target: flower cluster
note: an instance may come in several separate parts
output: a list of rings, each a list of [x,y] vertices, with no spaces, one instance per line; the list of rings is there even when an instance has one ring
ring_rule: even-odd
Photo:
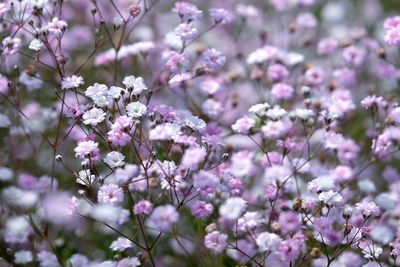
[[[400,101],[397,90],[400,83],[400,15],[387,15],[385,1],[371,0],[359,1],[276,0],[254,1],[171,1],[167,0],[109,1],[87,1],[7,0],[0,4],[0,130],[2,135],[0,170],[0,266],[87,266],[91,267],[174,266],[373,267],[400,266],[400,169],[398,165],[400,146]]]

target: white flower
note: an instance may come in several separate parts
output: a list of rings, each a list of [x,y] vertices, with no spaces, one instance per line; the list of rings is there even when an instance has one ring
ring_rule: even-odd
[[[83,120],[84,124],[89,125],[95,126],[99,123],[103,121],[105,119],[106,113],[101,109],[95,107],[85,112],[82,117],[84,121]]]
[[[164,123],[166,124],[160,124],[158,125],[154,128],[149,131],[149,139],[152,140],[170,140],[176,138],[180,135],[180,126],[176,124],[168,123]]]
[[[239,197],[234,197],[226,200],[226,202],[220,207],[219,212],[222,217],[229,220],[234,220],[238,219],[245,210],[247,206],[247,205],[246,201]]]
[[[271,107],[269,103],[265,102],[263,103],[259,103],[254,105],[250,107],[248,111],[255,114],[259,116],[263,116],[266,115],[266,111]]]
[[[146,113],[147,109],[147,107],[143,104],[139,102],[131,102],[133,103],[129,103],[126,107],[126,110],[128,115],[135,118],[139,118]]]
[[[108,95],[113,98],[116,99],[120,98],[121,96],[121,92],[125,91],[124,90],[123,88],[115,86],[111,86],[108,92]]]
[[[62,82],[61,84],[61,88],[64,89],[70,89],[79,87],[79,86],[84,84],[84,82],[83,78],[80,76],[73,75],[69,77],[64,77]]]
[[[15,259],[14,262],[18,264],[26,264],[30,262],[32,262],[33,258],[32,252],[27,250],[20,250],[22,251],[17,251],[14,255]]]
[[[342,197],[338,192],[334,192],[333,190],[330,190],[326,192],[321,192],[318,197],[320,198],[318,199],[326,204],[326,205],[331,206],[342,201],[343,198]]]
[[[334,188],[334,181],[332,177],[327,175],[324,175],[312,180],[308,184],[308,189],[313,192],[316,192],[322,190],[322,191],[326,191],[330,190]]]
[[[124,161],[125,157],[124,155],[119,152],[115,151],[111,151],[113,152],[109,152],[104,160],[104,162],[110,166],[112,168],[122,167],[125,163]]]
[[[262,252],[269,251],[273,251],[279,246],[282,241],[282,239],[277,235],[273,233],[265,232],[264,232],[257,236],[256,243],[257,245]]]
[[[40,51],[40,50],[43,45],[43,43],[38,39],[33,39],[30,43],[28,48],[35,51]]]
[[[132,94],[137,95],[141,93],[143,91],[147,90],[147,88],[142,77],[136,77],[132,75],[124,78],[123,83],[127,88],[132,89]]]
[[[364,258],[371,259],[377,259],[382,254],[383,250],[382,248],[376,245],[369,245],[363,250],[362,251],[363,255],[364,253]]]
[[[85,169],[80,171],[79,170],[78,176],[76,180],[77,183],[83,185],[91,185],[96,178],[96,176],[91,174],[90,169]]]
[[[96,83],[92,86],[89,86],[85,92],[85,95],[93,100],[95,104],[101,107],[107,106],[109,101],[108,96],[108,90],[107,86],[103,84]]]
[[[306,120],[313,117],[314,115],[314,111],[310,109],[297,108],[294,112],[295,116],[300,119],[302,120]]]
[[[286,110],[282,109],[278,104],[271,109],[267,110],[266,115],[268,117],[273,120],[278,120],[282,118],[287,114]]]
[[[128,239],[123,237],[119,237],[117,240],[113,241],[110,247],[113,251],[121,251],[121,252],[129,248],[133,247],[133,243],[129,240]]]

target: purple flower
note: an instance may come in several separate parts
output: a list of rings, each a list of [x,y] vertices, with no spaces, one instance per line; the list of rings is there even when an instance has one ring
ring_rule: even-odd
[[[205,201],[196,201],[191,207],[191,211],[192,215],[198,218],[204,219],[210,216],[213,212],[214,208],[212,204],[204,202]]]
[[[173,51],[170,54],[167,61],[166,66],[169,71],[174,74],[183,72],[187,69],[189,65],[189,61],[184,54],[180,54]]]
[[[106,184],[102,186],[101,186],[98,192],[97,198],[99,203],[104,204],[118,204],[122,202],[124,197],[123,192],[123,191],[118,185],[112,184]]]
[[[212,48],[204,51],[202,56],[206,67],[212,70],[217,70],[221,68],[225,63],[226,59],[226,57],[222,56],[222,53],[214,48]]]
[[[284,234],[289,233],[293,233],[299,230],[300,228],[300,220],[299,215],[293,212],[284,212],[279,215],[279,224],[281,228],[280,229]]]
[[[150,217],[151,222],[155,224],[159,229],[161,231],[169,231],[174,223],[177,223],[179,220],[179,214],[174,206],[167,204],[169,205],[160,206],[156,207]]]
[[[198,33],[198,30],[191,25],[193,24],[180,23],[175,29],[175,34],[179,37],[180,37],[182,41],[187,42],[185,41],[190,41],[197,37]]]
[[[175,7],[171,10],[177,13],[183,20],[188,21],[197,20],[201,18],[202,16],[202,11],[201,11],[193,4],[186,2],[176,2],[175,5]]]

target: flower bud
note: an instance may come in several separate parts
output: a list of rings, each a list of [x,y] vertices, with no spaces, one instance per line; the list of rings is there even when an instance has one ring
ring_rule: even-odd
[[[215,231],[217,229],[217,225],[214,223],[207,225],[205,229],[206,232],[209,233]]]
[[[343,216],[344,219],[349,219],[351,216],[353,212],[353,208],[349,205],[346,204],[344,207]]]
[[[343,230],[344,236],[345,236],[349,235],[353,227],[351,224],[345,224],[344,227],[344,232]]]
[[[294,211],[298,211],[302,206],[302,199],[296,199],[293,204],[293,209]]]
[[[139,14],[140,16],[141,10],[140,6],[136,4],[131,4],[133,5],[129,6],[129,9],[128,7],[130,15],[134,18],[138,16]]]
[[[321,253],[319,248],[313,247],[310,252],[311,257],[316,259],[320,257]]]

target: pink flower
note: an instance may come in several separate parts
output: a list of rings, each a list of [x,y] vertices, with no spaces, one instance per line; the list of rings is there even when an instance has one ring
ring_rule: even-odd
[[[327,55],[333,53],[337,48],[339,44],[337,40],[330,38],[324,38],[320,40],[317,46],[317,53],[321,55]]]
[[[347,139],[339,145],[338,150],[338,157],[341,162],[346,163],[347,163],[353,160],[357,157],[360,150],[359,146],[351,139]]]
[[[150,202],[146,200],[142,200],[135,204],[133,210],[136,215],[143,214],[148,215],[152,212],[153,208],[153,204]]]
[[[246,116],[244,116],[244,117],[237,120],[235,124],[232,125],[232,128],[234,132],[238,133],[247,134],[250,129],[255,126],[255,120]]]
[[[95,161],[99,160],[100,158],[100,151],[98,147],[98,143],[90,140],[89,141],[85,141],[79,142],[77,147],[74,149],[76,158],[84,159],[84,162]]]
[[[308,69],[307,69],[304,75],[304,78],[307,85],[313,86],[317,86],[321,85],[324,81],[324,71],[321,69],[317,67],[312,67]]]
[[[353,46],[349,46],[343,50],[342,55],[345,61],[350,64],[357,66],[359,66],[363,63],[366,56],[365,52],[363,49]]]
[[[287,84],[283,83],[276,83],[278,84],[274,84],[271,90],[271,94],[276,98],[282,100],[287,100],[292,98],[293,96],[294,91],[293,87]]]
[[[289,72],[285,66],[280,64],[273,64],[268,67],[267,74],[268,79],[274,82],[278,82],[282,81],[288,77],[289,76]]]
[[[173,52],[170,53],[168,61],[167,60],[166,66],[169,71],[174,74],[184,72],[187,68],[189,64],[189,61],[184,54],[180,54],[173,51]]]
[[[220,231],[214,231],[209,233],[205,236],[204,243],[205,247],[212,251],[214,254],[218,254],[222,252],[227,246],[227,240],[228,236],[219,232]]]
[[[361,202],[356,204],[356,209],[360,211],[364,217],[368,217],[372,215],[377,216],[381,215],[380,214],[380,208],[374,203],[376,202]]]
[[[3,43],[2,54],[5,55],[10,55],[14,54],[20,49],[21,45],[21,40],[18,38],[12,38],[8,36],[4,40],[3,38],[2,45]]]
[[[51,22],[49,22],[47,26],[44,28],[47,30],[51,33],[55,34],[56,35],[60,35],[65,31],[68,26],[68,25],[65,21],[61,20],[58,19],[60,18],[54,17]]]

